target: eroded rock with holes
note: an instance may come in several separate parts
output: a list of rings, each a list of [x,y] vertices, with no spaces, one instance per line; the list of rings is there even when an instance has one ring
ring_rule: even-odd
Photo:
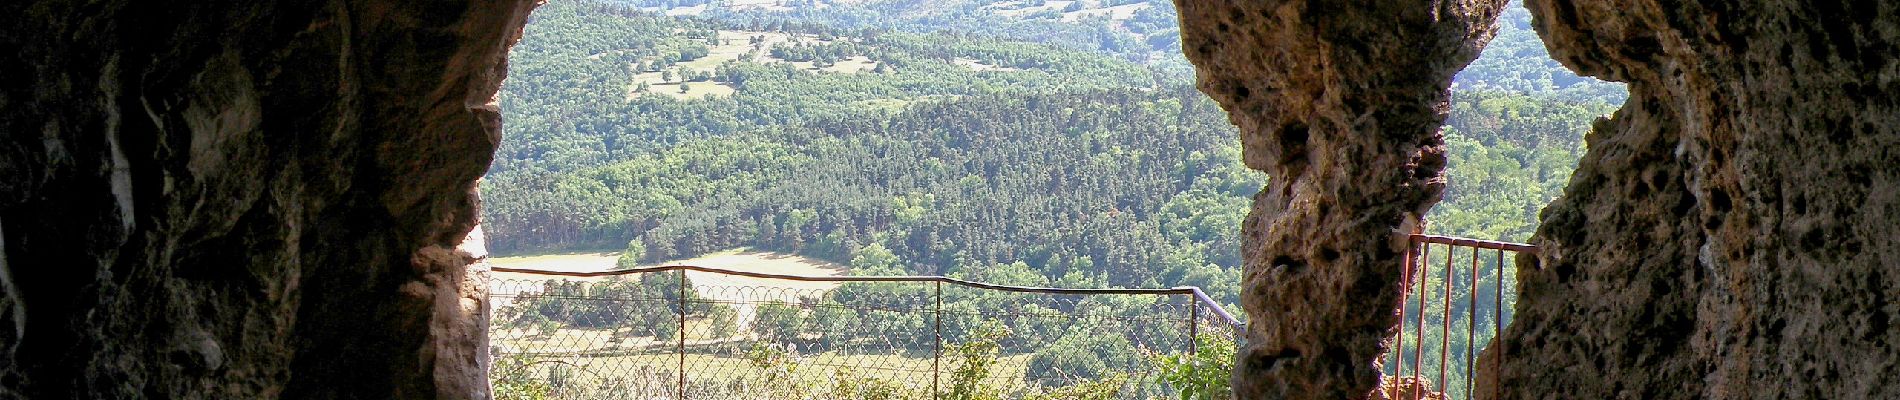
[[[1781,1],[1614,1],[1529,0],[1535,23],[1555,58],[1579,73],[1629,83],[1630,99],[1613,117],[1598,122],[1588,139],[1590,149],[1563,196],[1546,209],[1533,243],[1543,248],[1539,258],[1520,264],[1516,319],[1486,356],[1479,393],[1507,398],[1545,398],[1554,393],[1577,398],[1900,398],[1900,330],[1892,329],[1900,281],[1900,159],[1900,3],[1856,0]]]
[[[50,0],[0,3],[0,47],[8,55],[0,64],[0,167],[0,380],[0,398],[485,398],[479,285],[468,284],[463,269],[476,255],[456,248],[477,217],[473,183],[485,170],[499,139],[499,115],[491,102],[505,71],[504,59],[534,3],[529,0],[455,1],[171,2]]]
[[[1475,57],[1494,32],[1492,25],[1505,0],[1393,1],[1348,2],[1327,0],[1176,0],[1182,17],[1183,50],[1197,68],[1200,89],[1221,103],[1240,130],[1246,164],[1271,176],[1270,184],[1258,194],[1243,230],[1245,263],[1242,303],[1251,320],[1235,374],[1236,395],[1246,399],[1364,399],[1379,385],[1378,360],[1399,320],[1396,314],[1405,238],[1444,189],[1445,150],[1439,128],[1446,115],[1451,77]]]

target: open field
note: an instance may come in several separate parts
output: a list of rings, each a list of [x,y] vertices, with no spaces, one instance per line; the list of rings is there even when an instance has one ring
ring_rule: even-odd
[[[788,62],[769,56],[770,49],[776,45],[829,43],[833,41],[819,40],[814,35],[792,34],[780,32],[744,31],[723,30],[718,32],[719,43],[707,46],[709,52],[706,56],[679,63],[670,68],[683,68],[697,72],[712,72],[721,64],[731,61],[765,63]],[[696,99],[711,96],[729,96],[736,92],[735,88],[724,83],[705,81],[688,83],[688,91],[682,93],[679,89],[680,78],[666,79],[666,74],[661,72],[642,72],[635,74],[627,89],[627,99],[648,95],[663,95],[684,99]],[[796,67],[806,70],[836,73],[852,73],[867,72],[876,68],[877,62],[863,56],[853,56],[840,61],[830,67],[818,68],[810,62],[789,62]],[[648,92],[640,93],[635,90],[643,83],[649,85]],[[763,39],[756,47],[750,41],[755,37]],[[842,37],[834,40],[850,40]]]
[[[1065,0],[1046,1],[1041,6],[1030,6],[1028,2],[1022,1],[1002,2],[986,6],[993,14],[1001,16],[1024,17],[1045,12],[1060,12],[1059,20],[1063,22],[1073,22],[1088,18],[1105,18],[1117,21],[1132,19],[1136,12],[1151,6],[1145,3],[1128,4],[1103,8],[1100,1],[1079,1],[1083,3],[1074,11],[1067,11],[1075,1]]]
[[[992,65],[972,58],[957,57],[952,59],[952,63],[976,71],[1015,71],[1020,70],[1017,68]]]
[[[687,265],[751,272],[790,275],[817,276],[839,276],[844,274],[846,267],[838,264],[788,253],[753,250],[749,248],[739,248],[681,260],[674,260],[640,266]],[[750,286],[782,288],[804,291],[820,291],[835,288],[838,284],[823,282],[804,282],[722,275],[699,272],[689,272],[688,276],[696,287],[727,287]]]
[[[706,299],[728,304],[733,308],[742,327],[752,320],[756,302],[774,300],[796,303],[800,296],[816,296],[837,287],[838,283],[797,281],[734,276],[693,271],[687,275],[697,292]],[[644,267],[668,265],[687,265],[739,271],[798,276],[839,276],[845,274],[845,266],[793,254],[739,248],[690,258],[638,265]],[[615,269],[619,254],[595,252],[490,258],[491,265],[502,267],[578,272],[607,271]],[[498,282],[507,282],[512,289],[494,289],[498,291],[521,290],[521,282],[554,279],[596,281],[609,278],[554,277],[508,272],[495,272],[491,278]],[[506,299],[496,298],[496,308],[505,305]]]
[[[842,73],[849,74],[869,72],[875,69],[878,63],[865,56],[852,56],[838,61],[829,67],[818,67],[815,63],[806,61],[798,62],[789,62],[794,66],[802,70],[819,71],[833,73]],[[766,59],[777,60],[768,56]]]
[[[786,2],[781,0],[728,0],[726,4],[728,8],[736,11],[752,9],[768,11],[775,11],[780,12],[793,10],[793,8],[785,5]]]
[[[665,95],[682,99],[698,99],[710,96],[729,96],[737,92],[734,87],[723,83],[707,81],[691,82],[687,84],[687,92],[680,91],[681,83],[662,83],[650,84],[648,93],[630,93],[629,97],[637,97],[643,95],[654,94]]]
[[[1135,13],[1150,6],[1150,4],[1144,3],[1138,3],[1104,8],[1087,8],[1076,11],[1064,13],[1060,20],[1064,22],[1072,22],[1087,18],[1105,17],[1111,20],[1119,21],[1131,19]]]
[[[610,329],[557,328],[553,333],[541,334],[536,327],[496,327],[491,331],[490,342],[517,351],[539,353],[562,353],[601,352],[619,354],[632,354],[646,352],[670,352],[679,343],[675,340],[661,340],[651,336],[635,336],[625,327]],[[705,318],[693,318],[686,321],[686,345],[697,347],[716,346],[732,342],[752,340],[752,335],[744,334],[743,324],[738,332],[717,330]],[[654,301],[646,304],[656,307],[667,307],[665,303]]]
[[[993,4],[985,7],[992,9],[994,14],[1002,16],[1024,16],[1045,11],[1060,11],[1076,1],[1066,0],[1054,0],[1045,2],[1042,6],[1029,6],[1026,1],[1005,2]]]
[[[620,256],[620,252],[585,252],[581,253],[571,253],[506,257],[492,257],[486,260],[494,267],[533,269],[572,272],[589,272],[611,270]],[[504,272],[493,273],[494,278],[500,280],[527,279],[546,279],[546,277]]]

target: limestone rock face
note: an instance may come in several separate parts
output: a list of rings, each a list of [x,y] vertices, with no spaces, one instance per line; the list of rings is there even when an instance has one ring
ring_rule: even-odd
[[[1555,58],[1581,73],[1629,83],[1630,99],[1615,116],[1600,121],[1588,138],[1590,149],[1562,198],[1546,209],[1535,242],[1542,255],[1520,265],[1516,319],[1486,356],[1480,394],[1500,390],[1506,398],[1685,398],[1900,398],[1900,332],[1892,325],[1900,306],[1900,200],[1900,12],[1900,3],[1856,0],[1783,1],[1606,1],[1528,0],[1537,27]]]
[[[1363,399],[1368,400],[1446,400],[1447,398],[1444,393],[1437,391],[1432,387],[1433,381],[1429,379],[1415,376],[1386,376],[1372,394]]]
[[[504,59],[534,3],[530,0],[442,1],[379,0],[190,2],[44,0],[0,2],[0,132],[0,347],[0,398],[211,398],[485,398],[479,286],[467,284],[464,269],[477,255],[456,248],[477,217],[473,182],[484,172],[499,139],[500,116],[491,102],[505,73]]]
[[[1348,399],[1369,397],[1379,384],[1378,359],[1396,330],[1399,288],[1406,235],[1417,230],[1420,216],[1441,197],[1446,159],[1440,127],[1448,111],[1448,87],[1454,74],[1475,58],[1494,31],[1492,24],[1506,0],[1375,1],[1295,0],[1176,0],[1182,18],[1183,50],[1197,68],[1200,89],[1221,103],[1240,130],[1246,165],[1269,174],[1271,183],[1258,194],[1245,226],[1243,305],[1251,320],[1235,373],[1236,396],[1245,399]]]

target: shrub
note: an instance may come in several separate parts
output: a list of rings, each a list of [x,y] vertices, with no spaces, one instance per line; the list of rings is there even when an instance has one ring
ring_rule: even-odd
[[[1035,381],[1042,386],[1053,387],[1078,380],[1099,380],[1110,376],[1116,371],[1127,371],[1138,362],[1137,350],[1127,339],[1117,334],[1104,334],[1078,329],[1033,354],[1028,369],[1043,375]]]
[[[803,324],[803,316],[800,308],[781,301],[773,300],[756,308],[752,326],[752,330],[762,339],[784,344],[790,344],[799,337],[800,329]]]
[[[973,329],[967,342],[950,346],[945,350],[958,359],[958,366],[952,371],[950,392],[947,398],[953,400],[994,400],[1003,398],[1002,389],[984,383],[992,373],[991,369],[996,362],[1000,348],[999,341],[1011,334],[1007,328],[990,321]]]
[[[494,399],[499,400],[541,400],[548,399],[554,388],[546,381],[535,379],[531,375],[530,363],[524,356],[511,356],[496,360],[490,369],[493,376],[492,388]]]
[[[1159,369],[1158,382],[1172,386],[1179,392],[1181,400],[1206,400],[1227,399],[1232,397],[1230,378],[1232,374],[1237,348],[1235,341],[1226,338],[1203,334],[1196,337],[1198,352],[1194,354],[1182,354],[1162,355],[1155,358]]]

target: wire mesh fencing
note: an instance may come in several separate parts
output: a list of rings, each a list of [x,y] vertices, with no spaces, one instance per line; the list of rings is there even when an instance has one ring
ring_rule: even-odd
[[[1511,306],[1515,301],[1515,277],[1507,273],[1517,257],[1536,253],[1536,247],[1524,244],[1429,235],[1412,235],[1402,276],[1405,283],[1400,286],[1401,326],[1385,365],[1385,373],[1405,381],[1416,382],[1429,386],[1423,390],[1406,390],[1408,400],[1431,399],[1473,399],[1477,389],[1475,384],[1479,355],[1510,322]]]
[[[497,398],[600,399],[917,399],[1050,398],[1139,399],[1176,396],[1182,392],[1222,393],[1238,339],[1239,322],[1196,288],[1150,289],[1056,289],[993,285],[939,277],[803,277],[677,266],[587,274],[498,269],[531,279],[496,280],[490,283],[492,382]]]

